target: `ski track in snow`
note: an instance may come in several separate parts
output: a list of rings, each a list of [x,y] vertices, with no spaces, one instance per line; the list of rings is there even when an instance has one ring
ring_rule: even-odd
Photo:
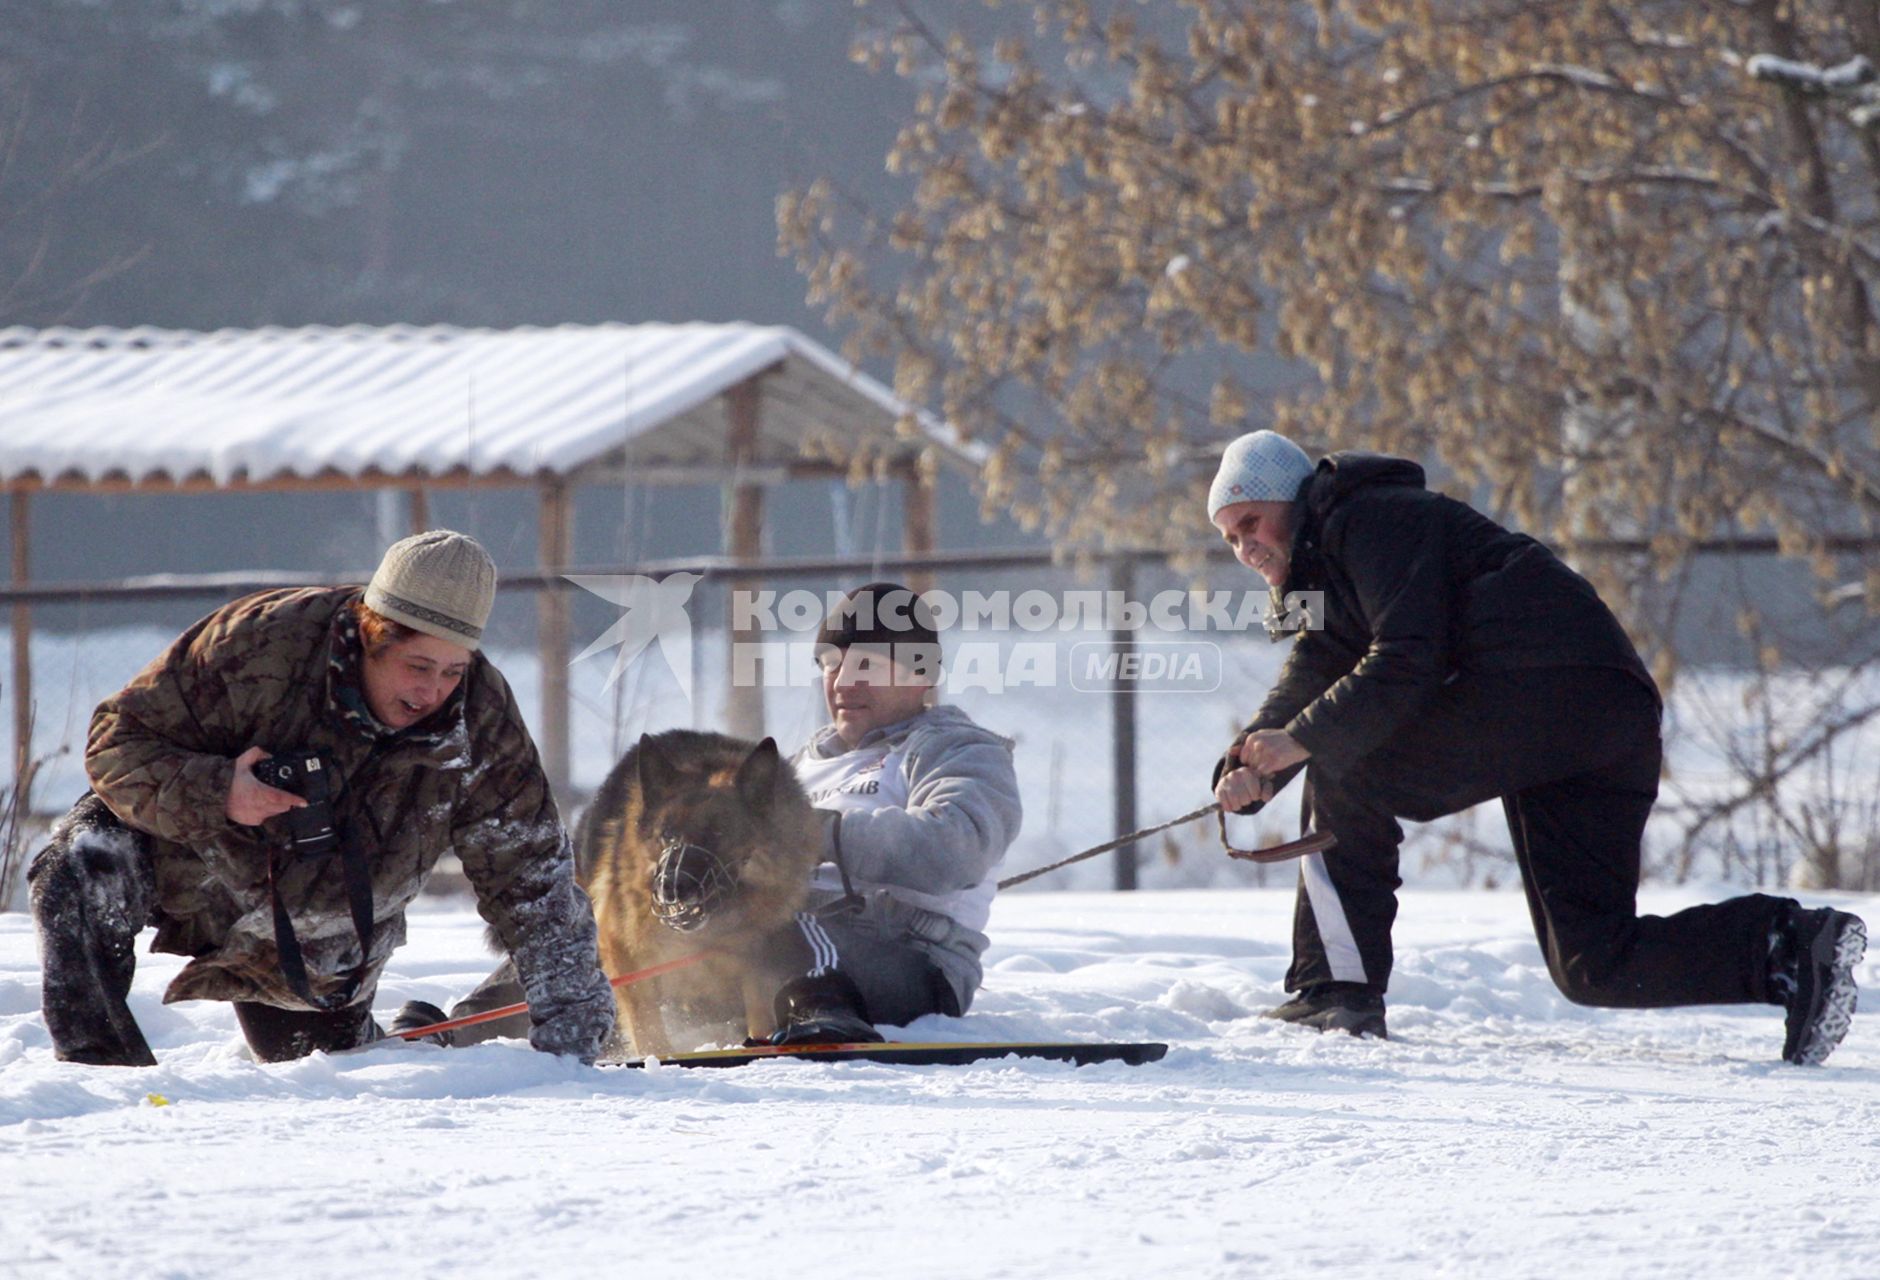
[[[1546,977],[1519,892],[1407,891],[1403,900],[1387,1043],[1311,1034],[1252,1016],[1280,998],[1292,897],[1281,889],[1203,892],[1009,895],[995,906],[986,990],[965,1020],[926,1020],[909,1034],[925,1039],[1160,1039],[1173,1045],[1163,1063],[1138,1068],[1009,1061],[948,1068],[778,1062],[730,1071],[586,1068],[506,1042],[453,1051],[408,1044],[266,1067],[249,1061],[227,1005],[159,1003],[177,958],[142,955],[132,1004],[161,1061],[154,1069],[95,1069],[54,1062],[39,1012],[36,949],[25,915],[0,916],[0,1276],[350,1275],[362,1267],[418,1276],[617,1274],[648,1277],[866,1270],[902,1277],[1797,1276],[1880,1276],[1880,1017],[1869,1011],[1825,1069],[1783,1066],[1779,1010],[1757,1007],[1614,1013],[1569,1006]],[[488,970],[475,913],[452,902],[421,907],[375,1001],[383,1016],[409,997],[448,1003]],[[1727,893],[1660,889],[1644,894],[1644,910],[1667,911]],[[1830,900],[1880,923],[1880,898]],[[1880,987],[1880,966],[1871,954],[1859,976],[1869,994]]]

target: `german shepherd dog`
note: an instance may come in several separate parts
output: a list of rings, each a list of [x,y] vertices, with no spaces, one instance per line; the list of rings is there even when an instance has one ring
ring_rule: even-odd
[[[709,732],[674,730],[641,737],[611,771],[576,827],[577,874],[596,911],[602,967],[613,977],[706,951],[711,958],[677,972],[615,988],[620,1017],[613,1050],[652,1056],[774,1031],[773,996],[788,976],[770,953],[803,905],[822,844],[822,821],[772,740],[751,742]]]

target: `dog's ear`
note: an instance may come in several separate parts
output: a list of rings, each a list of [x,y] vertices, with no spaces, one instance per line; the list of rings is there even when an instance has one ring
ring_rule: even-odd
[[[754,747],[739,768],[736,778],[736,787],[739,797],[747,807],[755,811],[764,811],[770,809],[786,768],[773,738],[766,737]]]
[[[680,775],[680,771],[671,760],[654,742],[650,735],[642,735],[637,746],[637,766],[642,802],[642,813],[651,813],[661,798],[668,794]]]

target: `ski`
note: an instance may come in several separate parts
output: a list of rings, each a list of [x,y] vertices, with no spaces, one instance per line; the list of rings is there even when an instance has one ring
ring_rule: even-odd
[[[1110,1062],[1138,1065],[1159,1061],[1169,1047],[1160,1043],[1090,1042],[865,1042],[745,1047],[677,1053],[656,1058],[660,1066],[699,1067],[739,1067],[774,1058],[832,1062],[858,1061],[912,1065],[957,1065],[1009,1057],[1063,1061],[1081,1065]],[[648,1058],[631,1058],[601,1064],[640,1068],[648,1065]]]

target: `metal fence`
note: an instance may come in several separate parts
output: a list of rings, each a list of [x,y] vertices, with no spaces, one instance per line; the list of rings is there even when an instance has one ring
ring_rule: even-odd
[[[947,626],[942,697],[1013,741],[1027,816],[1007,867],[1016,872],[1205,804],[1211,763],[1259,701],[1283,655],[1252,621],[1247,598],[1264,598],[1257,581],[1233,564],[1211,563],[1201,578],[1178,575],[1150,556],[1091,556],[1075,567],[1054,564],[1048,552],[1020,551],[733,562],[713,558],[506,576],[484,647],[510,683],[539,741],[549,719],[537,617],[527,593],[559,592],[572,603],[569,652],[547,660],[568,664],[566,808],[572,815],[639,734],[677,726],[725,729],[732,713],[730,594],[734,587],[770,594],[760,697],[764,730],[791,751],[827,721],[819,685],[801,661],[809,604],[867,581],[896,577],[982,609]],[[156,656],[192,620],[226,600],[265,587],[317,584],[306,576],[241,574],[110,583],[46,584],[0,593],[0,604],[30,607],[31,809],[42,819],[67,807],[84,789],[82,757],[90,710]],[[662,579],[683,571],[702,575],[685,607],[690,621],[689,692],[667,649],[651,645],[616,671],[617,649],[572,661],[620,618],[620,608],[570,583],[569,576]],[[1257,882],[1266,872],[1199,855],[1216,834],[1196,824],[1042,881],[1055,888]],[[1274,816],[1245,833],[1248,838],[1285,839],[1292,825]],[[0,725],[14,721],[16,678],[0,689]],[[1208,592],[1216,596],[1212,618],[1195,613]],[[796,629],[780,629],[788,605]]]
[[[623,751],[643,733],[681,726],[725,729],[738,696],[731,683],[729,595],[736,585],[771,593],[767,659],[758,689],[763,728],[789,752],[827,720],[814,670],[783,651],[806,642],[819,600],[867,581],[893,577],[957,601],[1007,603],[945,621],[943,698],[1013,741],[1026,817],[1005,869],[1013,874],[1205,805],[1212,763],[1270,686],[1286,653],[1253,622],[1247,601],[1265,596],[1252,574],[1216,558],[1189,576],[1146,554],[1096,555],[1066,566],[1040,550],[741,562],[710,558],[570,570],[578,576],[659,580],[684,571],[701,575],[686,605],[688,653],[677,665],[669,647],[650,645],[617,669],[618,649],[575,659],[620,620],[620,608],[557,574],[508,574],[484,644],[538,735],[553,715],[542,693],[566,684],[564,809],[571,818]],[[41,820],[65,809],[85,788],[81,757],[91,709],[157,654],[196,616],[247,591],[309,580],[235,575],[104,584],[49,584],[0,594],[0,603],[30,608],[32,812]],[[1041,888],[1192,887],[1290,881],[1290,873],[1221,858],[1213,824],[1196,822],[1033,882]],[[1454,884],[1507,882],[1513,875],[1500,811],[1491,806],[1410,831],[1404,874]],[[1737,695],[1726,672],[1681,686],[1670,723],[1673,772],[1690,795],[1728,767],[1727,742],[1743,726],[1678,711],[1679,698],[1726,708]],[[1298,802],[1289,796],[1231,832],[1237,842],[1275,843],[1297,834]],[[569,603],[568,648],[545,658],[530,593],[556,592]],[[1676,843],[1680,810],[1669,799],[1653,827],[1661,846]],[[16,679],[0,688],[0,724],[13,723]],[[1108,602],[1120,602],[1139,626],[1117,626]],[[798,630],[776,634],[793,602]],[[562,664],[562,681],[545,680],[544,662]]]

